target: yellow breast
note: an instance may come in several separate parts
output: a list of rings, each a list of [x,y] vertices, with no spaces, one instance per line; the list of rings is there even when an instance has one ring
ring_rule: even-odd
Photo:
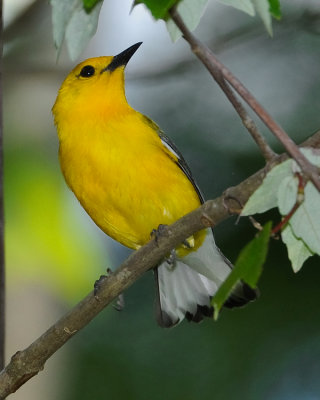
[[[63,173],[68,184],[84,208],[99,227],[107,234],[128,247],[136,249],[147,242],[150,238],[150,232],[161,224],[170,224],[190,211],[198,207],[200,203],[198,196],[189,180],[174,161],[175,156],[170,154],[168,150],[163,145],[157,133],[145,122],[140,114],[132,110],[130,114],[120,118],[108,119],[98,130],[93,121],[84,121],[75,129],[70,129],[66,140],[60,142],[60,160]]]

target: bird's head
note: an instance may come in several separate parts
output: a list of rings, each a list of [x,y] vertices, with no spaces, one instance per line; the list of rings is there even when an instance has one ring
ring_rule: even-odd
[[[88,59],[79,64],[71,71],[62,84],[55,103],[53,107],[53,113],[57,124],[63,119],[67,119],[76,117],[81,118],[82,114],[85,118],[88,113],[99,113],[106,114],[116,112],[122,108],[129,107],[125,98],[124,81],[124,69],[130,59],[142,43],[139,42],[115,56],[106,56]]]

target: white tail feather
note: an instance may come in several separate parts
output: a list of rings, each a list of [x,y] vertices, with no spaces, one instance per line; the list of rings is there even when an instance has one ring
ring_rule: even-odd
[[[182,258],[176,258],[174,265],[171,265],[165,260],[158,268],[157,274],[158,286],[159,313],[158,320],[161,325],[166,326],[172,326],[179,322],[187,315],[196,316],[199,305],[211,309],[210,300],[217,290],[220,285],[226,278],[231,270],[231,265],[216,246],[214,242],[212,231],[208,229],[205,241],[197,251],[193,252]]]

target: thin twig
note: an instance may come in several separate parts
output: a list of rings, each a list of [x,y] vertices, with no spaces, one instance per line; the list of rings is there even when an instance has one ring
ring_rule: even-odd
[[[156,241],[152,240],[129,257],[116,272],[112,273],[99,283],[98,293],[92,292],[27,348],[15,354],[8,365],[0,374],[0,400],[17,390],[23,384],[43,369],[47,359],[93,319],[100,311],[132,284],[145,272],[156,265],[167,254],[195,232],[209,225],[215,225],[231,216],[229,209],[225,205],[225,196],[223,195],[216,199],[208,201],[199,208],[185,216],[170,226],[164,228],[164,232]],[[236,186],[228,189],[228,193],[241,204],[245,204],[249,197],[261,184],[266,172],[271,166],[267,163],[267,166]],[[302,145],[320,149],[320,130]],[[271,162],[273,166],[289,157],[287,156],[279,156]]]
[[[195,53],[200,58],[231,103],[238,114],[243,124],[249,132],[259,147],[262,154],[266,161],[272,160],[277,155],[270,147],[258,129],[255,123],[250,117],[241,102],[237,98],[226,81],[220,69],[214,64],[200,54]],[[183,34],[188,30],[177,11],[175,6],[170,12],[172,18]],[[191,46],[193,51],[194,52],[198,45],[198,40],[190,32],[184,36]]]
[[[3,4],[2,0],[0,0],[0,30],[1,34],[0,43],[0,369],[4,368],[5,362],[5,271],[4,248],[4,217],[3,194],[3,129],[2,106],[2,60],[3,38],[2,13],[3,8]]]
[[[262,135],[259,131],[255,123],[248,114],[240,101],[238,100],[220,72],[221,71],[217,70],[218,73],[213,73],[216,81],[219,85],[231,103],[238,114],[244,126],[245,126],[260,149],[261,152],[266,161],[270,161],[277,155],[270,147]]]
[[[312,181],[316,188],[320,191],[320,181],[318,168],[311,164],[301,152],[298,147],[287,134],[272,118],[254,97],[228,69],[227,67],[220,62],[210,49],[195,37],[186,26],[184,22],[174,6],[170,11],[171,17],[182,33],[185,39],[190,45],[193,52],[203,63],[215,80],[217,74],[216,69],[226,80],[245,101],[259,117],[283,145],[287,152],[294,158],[301,168],[306,177]]]

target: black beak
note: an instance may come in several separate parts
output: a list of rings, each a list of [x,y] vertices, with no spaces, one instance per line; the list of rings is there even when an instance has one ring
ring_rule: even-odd
[[[129,61],[134,54],[143,42],[138,42],[122,52],[117,55],[113,57],[113,59],[109,65],[100,72],[102,73],[109,70],[111,72],[121,66],[126,66]]]

